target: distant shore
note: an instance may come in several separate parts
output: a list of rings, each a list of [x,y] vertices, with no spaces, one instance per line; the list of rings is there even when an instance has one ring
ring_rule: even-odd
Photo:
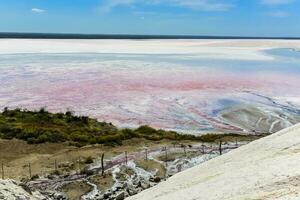
[[[0,38],[9,39],[7,38],[16,39],[276,39],[295,40],[299,40],[300,38],[300,37],[261,37],[253,36],[255,37],[247,36],[218,36],[196,35],[151,35],[129,34],[84,34],[62,33],[30,33],[8,32],[0,32]]]

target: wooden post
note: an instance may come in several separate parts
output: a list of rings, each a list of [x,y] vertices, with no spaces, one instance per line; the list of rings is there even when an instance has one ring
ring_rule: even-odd
[[[128,162],[127,151],[125,151],[125,160],[126,166]]]
[[[33,177],[32,176],[31,165],[29,162],[28,166],[29,170],[29,178]]]
[[[3,180],[4,178],[4,164],[2,162],[1,166],[2,178]]]
[[[101,172],[102,170],[101,175],[104,176],[104,153],[102,153],[101,160]]]
[[[222,154],[222,140],[220,140],[219,143],[219,152],[221,156]]]

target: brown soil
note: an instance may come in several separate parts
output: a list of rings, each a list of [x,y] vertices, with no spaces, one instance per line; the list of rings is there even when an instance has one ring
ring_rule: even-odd
[[[104,192],[108,189],[112,187],[114,182],[113,183],[113,179],[112,174],[105,174],[104,176],[98,175],[93,176],[89,178],[89,181],[95,184],[96,185],[97,185],[99,191]]]
[[[62,187],[62,192],[64,192],[70,200],[78,200],[85,194],[91,191],[92,189],[92,187],[84,182],[80,181],[75,181],[77,182],[74,182],[67,184]]]

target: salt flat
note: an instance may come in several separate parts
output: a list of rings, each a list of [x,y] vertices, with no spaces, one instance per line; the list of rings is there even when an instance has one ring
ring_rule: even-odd
[[[128,200],[166,200],[170,199],[177,200],[190,200],[195,199],[202,200],[239,200],[258,199],[271,200],[275,199],[280,200],[296,200],[300,198],[300,171],[299,167],[300,145],[300,125],[296,125],[265,138],[253,142],[214,159],[175,175],[166,181],[133,197],[128,198]]]
[[[241,132],[249,133],[256,132],[275,132],[300,121],[300,93],[298,89],[300,82],[300,53],[296,51],[300,46],[300,41],[296,40],[119,40],[80,40],[0,39],[0,106],[19,107],[34,109],[41,107],[46,107],[51,111],[64,111],[68,109],[74,110],[78,114],[88,115],[106,121],[110,121],[121,127],[136,127],[143,124],[148,124],[157,128],[162,128],[183,132],[198,133],[210,131]],[[236,110],[243,107],[242,111]],[[255,111],[250,110],[254,107]]]
[[[80,40],[68,39],[70,40],[56,39],[0,39],[0,54],[27,53],[93,53],[117,53],[140,54],[189,54],[201,56],[205,55],[217,58],[232,59],[260,59],[265,60],[273,58],[260,52],[262,50],[276,48],[293,48],[300,49],[300,40],[177,40],[114,40],[83,40],[85,39]]]

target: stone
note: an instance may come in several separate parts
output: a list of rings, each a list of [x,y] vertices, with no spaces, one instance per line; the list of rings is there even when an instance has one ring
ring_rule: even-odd
[[[64,200],[69,199],[64,195],[66,194],[60,193],[55,193],[53,196],[54,200]]]
[[[106,191],[103,195],[104,200],[105,199],[108,199],[112,194],[110,190]]]
[[[137,189],[132,185],[128,185],[127,190],[128,194],[131,196],[137,194]]]
[[[161,180],[161,178],[159,177],[155,177],[154,180],[155,183],[159,183]]]
[[[123,191],[121,192],[120,193],[116,195],[115,200],[124,200],[125,198],[125,192]]]
[[[141,188],[144,190],[149,188],[150,186],[150,185],[149,181],[144,180],[143,179],[140,183]]]
[[[124,188],[124,185],[122,183],[118,182],[114,185],[114,190],[117,191],[118,191]]]
[[[32,192],[30,188],[24,183],[20,183],[19,186],[23,188],[25,191],[31,195],[32,195]]]

